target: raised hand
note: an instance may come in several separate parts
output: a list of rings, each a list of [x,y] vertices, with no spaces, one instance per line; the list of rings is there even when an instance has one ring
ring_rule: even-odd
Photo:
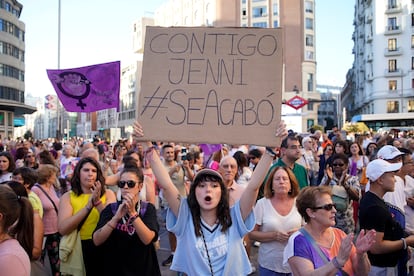
[[[338,262],[342,265],[345,264],[348,259],[349,259],[352,247],[352,242],[354,236],[353,233],[349,234],[342,240],[337,257]]]
[[[368,251],[375,242],[376,232],[374,229],[367,231],[366,231],[363,229],[362,229],[359,234],[356,240],[355,245],[356,249],[358,254],[362,254]]]

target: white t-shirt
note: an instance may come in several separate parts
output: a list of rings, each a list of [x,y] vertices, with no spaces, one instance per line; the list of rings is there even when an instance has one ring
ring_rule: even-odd
[[[293,204],[291,211],[285,216],[280,215],[274,208],[269,198],[262,198],[257,203],[254,209],[254,213],[256,218],[256,224],[261,226],[261,231],[266,232],[274,231],[283,232],[288,232],[301,227],[302,223],[302,219],[296,207],[296,200]],[[288,266],[283,266],[283,254],[287,241],[283,243],[276,241],[272,241],[268,242],[261,242],[258,253],[258,261],[259,265],[267,269],[281,273],[289,273],[291,272]]]
[[[403,211],[404,213],[406,203],[405,186],[404,181],[401,177],[397,176],[395,176],[395,187],[393,192],[387,192],[383,197],[384,201],[389,203],[397,207]]]

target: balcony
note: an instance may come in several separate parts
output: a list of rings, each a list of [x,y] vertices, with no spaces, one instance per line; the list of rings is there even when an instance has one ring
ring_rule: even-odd
[[[373,39],[373,35],[371,34],[367,34],[366,38],[366,42],[368,43],[372,42]]]
[[[393,25],[389,25],[391,26],[387,26],[385,31],[384,34],[385,35],[393,35],[402,33],[402,28],[399,26]]]
[[[399,77],[403,76],[403,73],[401,69],[397,69],[393,71],[391,71],[388,69],[387,68],[384,72],[384,76],[387,77]]]
[[[384,53],[384,55],[385,57],[396,56],[402,55],[403,53],[402,47],[398,47],[398,48],[392,50],[387,48],[385,48]]]
[[[366,79],[369,81],[373,81],[374,77],[373,78],[373,73],[371,72],[366,75]]]
[[[373,54],[371,53],[370,52],[367,56],[367,62],[372,62],[373,60]]]
[[[389,14],[400,13],[402,12],[402,8],[401,4],[394,4],[392,5],[386,5],[386,7],[385,14]]]
[[[371,23],[373,19],[373,16],[370,12],[366,17],[366,23]]]

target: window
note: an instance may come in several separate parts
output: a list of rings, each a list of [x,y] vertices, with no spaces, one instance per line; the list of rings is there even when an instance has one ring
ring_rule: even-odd
[[[306,46],[311,46],[312,48],[313,44],[313,35],[306,35]]]
[[[312,51],[306,51],[305,54],[305,59],[308,60],[314,60],[314,52]]]
[[[411,38],[411,48],[414,48],[414,35],[412,35]]]
[[[305,1],[305,12],[309,13],[313,13],[313,3],[310,1]]]
[[[0,125],[3,125],[1,126],[5,125],[4,116],[5,118],[5,113],[4,112],[0,112]]]
[[[309,18],[306,18],[306,29],[311,30],[313,30],[313,19]]]
[[[397,81],[395,80],[390,80],[389,83],[389,90],[393,91],[397,90]]]
[[[278,28],[279,26],[278,20],[274,20],[273,23],[273,28]]]
[[[388,30],[398,30],[397,22],[397,18],[395,17],[390,17],[392,18],[388,18]]]
[[[408,100],[408,106],[407,109],[408,107],[408,112],[414,112],[414,100]]]
[[[388,0],[388,9],[392,9],[397,7],[397,5],[396,0]]]
[[[414,13],[412,13],[411,16],[411,26],[414,26]]]
[[[279,13],[278,3],[274,3],[273,6],[273,15],[278,15]]]
[[[256,22],[252,24],[254,28],[255,27],[262,28],[267,28],[267,22]]]
[[[313,127],[314,125],[314,119],[307,119],[307,129],[309,129]]]
[[[396,51],[397,49],[397,39],[395,38],[391,38],[393,39],[388,39],[388,51]]]
[[[414,88],[414,79],[412,79],[412,87],[410,88]]]
[[[247,9],[243,8],[242,13],[243,16],[246,16],[247,15],[246,10]]]
[[[412,57],[411,66],[412,69],[414,69],[414,57]]]
[[[388,71],[391,72],[396,72],[397,70],[397,61],[396,59],[392,59],[388,61]]]
[[[313,78],[314,78],[312,73],[309,73],[307,77],[307,89],[308,93],[310,91],[314,91],[313,89],[314,83]]]
[[[253,7],[252,12],[252,16],[255,17],[262,17],[267,16],[267,7],[263,6],[259,7]]]
[[[387,104],[387,113],[398,113],[399,111],[399,102],[397,101],[388,101]]]

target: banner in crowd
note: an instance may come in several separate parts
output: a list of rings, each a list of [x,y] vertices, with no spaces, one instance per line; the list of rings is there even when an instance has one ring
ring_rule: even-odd
[[[73,112],[91,112],[115,107],[119,113],[120,74],[120,61],[113,62],[93,65],[84,67],[67,69],[47,70],[47,74],[60,100],[66,111]]]
[[[280,29],[188,27],[169,27],[147,27],[145,43],[140,95],[138,105],[138,120],[144,127],[145,139],[155,141],[168,141],[218,144],[222,143],[235,144],[252,144],[274,146],[279,143],[275,138],[275,130],[281,118],[282,78],[282,34]]]

